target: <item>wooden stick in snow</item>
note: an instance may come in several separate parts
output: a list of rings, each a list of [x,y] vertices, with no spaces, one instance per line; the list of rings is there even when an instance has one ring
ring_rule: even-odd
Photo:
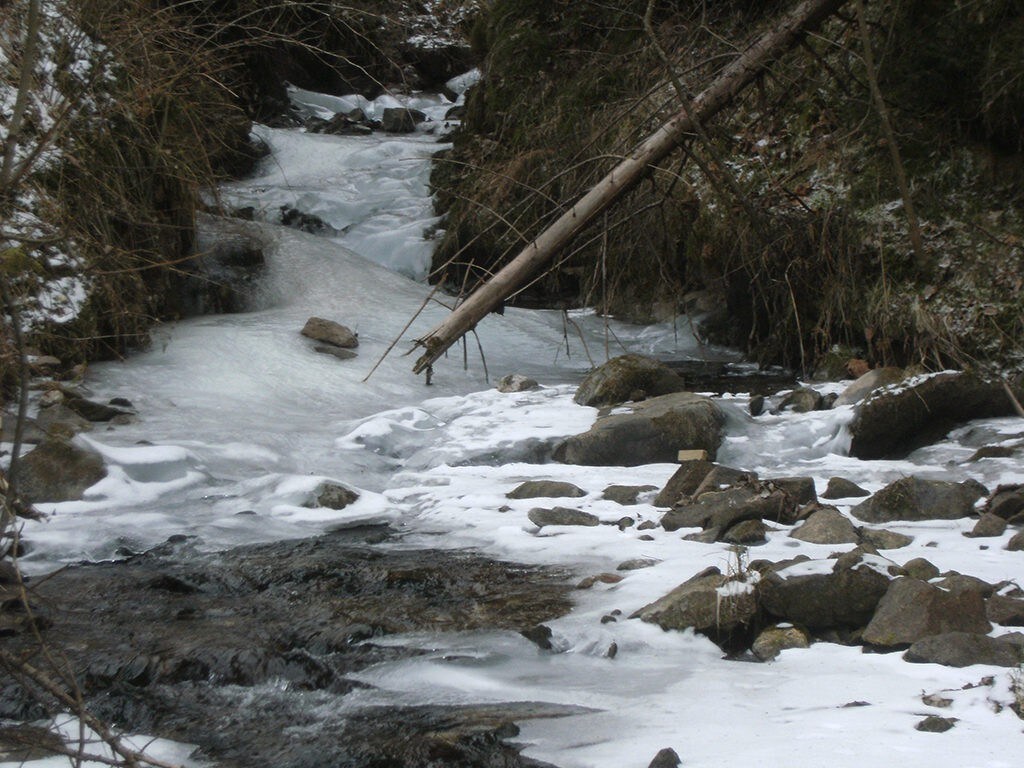
[[[476,290],[441,323],[414,343],[426,349],[414,366],[414,372],[419,373],[429,369],[444,352],[547,263],[585,226],[639,182],[653,166],[671,153],[686,134],[692,132],[696,123],[704,122],[723,108],[754,80],[765,65],[800,42],[806,33],[815,29],[845,4],[846,0],[804,0],[794,11],[754,43],[707,88],[644,141],[565,213],[545,230],[494,276]]]

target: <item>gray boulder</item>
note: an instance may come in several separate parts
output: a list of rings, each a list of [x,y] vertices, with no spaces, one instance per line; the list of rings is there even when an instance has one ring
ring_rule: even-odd
[[[980,518],[971,531],[964,534],[965,536],[973,538],[988,538],[1001,537],[1007,529],[1007,521],[998,515],[990,513],[985,513]]]
[[[950,593],[922,581],[910,578],[899,578],[892,582],[863,634],[864,641],[869,644],[884,647],[896,647],[908,645],[929,636],[952,632],[987,633],[993,628],[985,616],[985,601],[978,592]]]
[[[753,519],[740,522],[730,527],[718,537],[721,542],[742,546],[754,546],[767,543],[767,529],[761,519]]]
[[[860,540],[854,525],[844,515],[834,508],[824,507],[811,514],[802,525],[790,534],[792,538],[810,543],[831,545],[849,543],[856,543]]]
[[[344,348],[354,348],[358,346],[358,338],[349,328],[336,322],[318,317],[311,317],[307,321],[300,333],[311,339]]]
[[[872,546],[877,550],[884,550],[897,549],[905,547],[912,543],[914,539],[911,536],[883,529],[875,529],[864,527],[859,528],[860,543]]]
[[[315,503],[317,507],[323,507],[338,510],[343,509],[359,499],[358,493],[346,487],[336,483],[330,482],[324,482],[318,489]]]
[[[943,519],[957,519],[971,515],[974,511],[974,502],[982,496],[982,488],[975,482],[956,483],[908,477],[893,482],[851,510],[854,517],[867,523],[881,523],[899,520],[913,521]]]
[[[604,466],[636,466],[645,464],[673,462],[681,449],[704,449],[713,458],[721,442],[725,418],[720,408],[710,398],[686,392],[681,392],[655,398],[628,406],[628,412],[600,416],[588,432],[568,438],[555,449],[554,458],[568,464]]]
[[[798,413],[804,413],[822,409],[822,395],[810,387],[800,387],[785,395],[777,407],[773,409],[773,413],[781,413],[787,411]]]
[[[585,491],[572,483],[559,481],[537,480],[524,482],[505,495],[510,499],[557,498],[578,498],[586,495]]]
[[[683,498],[692,496],[710,471],[717,466],[712,462],[698,459],[694,460],[684,461],[668,481],[653,501],[653,505],[659,507],[670,507],[680,502]]]
[[[1024,531],[1020,531],[1013,536],[1008,542],[1005,549],[1009,551],[1024,551]]]
[[[1009,520],[1024,511],[1024,485],[1015,484],[999,486],[986,502],[985,511],[998,516],[1005,520]]]
[[[592,514],[581,510],[563,507],[555,507],[553,508],[533,508],[528,513],[528,519],[535,525],[539,527],[556,525],[594,527],[600,524],[599,518]]]
[[[859,562],[837,561],[831,572],[800,573],[806,566],[799,564],[769,574],[757,585],[760,604],[770,614],[780,619],[813,629],[856,628],[862,627],[870,621],[879,602],[889,586],[889,578],[874,568]]]
[[[597,406],[616,404],[633,399],[635,394],[642,393],[645,398],[685,391],[684,379],[663,363],[641,355],[627,354],[610,360],[587,375],[579,387],[574,397],[575,402],[582,405]]]
[[[51,438],[43,441],[31,452],[23,456],[17,465],[15,473],[19,494],[30,503],[57,502],[81,499],[85,490],[104,478],[107,474],[101,457],[93,451],[84,448],[73,442],[57,438]]]
[[[645,485],[641,486],[609,485],[602,491],[602,498],[608,500],[613,501],[621,505],[636,505],[639,494],[651,491],[656,490],[656,486]]]
[[[850,453],[857,458],[868,459],[898,456],[942,436],[954,426],[972,419],[1012,415],[1013,407],[1000,381],[986,381],[973,374],[964,372],[946,372],[929,377],[907,386],[878,390],[856,406],[856,413],[849,427],[852,438]],[[1024,393],[1019,382],[1016,387],[1019,400]]]
[[[757,613],[757,603],[754,588],[737,577],[723,575],[717,568],[712,567],[686,581],[658,600],[636,611],[631,617],[655,624],[666,630],[681,630],[692,628],[719,641],[746,631],[753,622]]]
[[[1022,655],[1022,647],[1011,640],[989,637],[984,634],[965,632],[947,632],[926,637],[914,642],[903,655],[904,660],[914,663],[935,663],[947,666],[960,668],[978,664],[1013,668],[1019,666]]]

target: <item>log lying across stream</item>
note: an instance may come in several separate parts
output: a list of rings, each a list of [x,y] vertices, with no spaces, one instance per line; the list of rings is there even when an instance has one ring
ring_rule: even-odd
[[[509,263],[476,290],[441,323],[414,343],[425,350],[414,365],[414,373],[426,372],[445,351],[547,264],[595,217],[614,203],[649,173],[653,166],[669,155],[695,128],[725,107],[746,87],[753,82],[767,64],[799,43],[807,33],[815,29],[844,5],[846,0],[806,0],[755,42],[717,77],[714,82],[680,110],[614,168],[567,211],[532,241]]]

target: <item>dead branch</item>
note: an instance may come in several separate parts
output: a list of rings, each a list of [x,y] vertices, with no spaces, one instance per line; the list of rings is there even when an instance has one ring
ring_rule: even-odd
[[[804,0],[794,11],[754,43],[718,76],[713,83],[645,140],[624,160],[617,165],[573,206],[531,242],[508,264],[489,281],[478,289],[438,326],[414,343],[425,350],[413,367],[415,373],[426,371],[444,352],[545,264],[601,212],[614,203],[646,176],[653,166],[672,152],[685,135],[694,131],[694,120],[705,121],[725,107],[747,86],[753,82],[770,61],[796,45],[808,31],[816,28],[845,4],[845,0]]]

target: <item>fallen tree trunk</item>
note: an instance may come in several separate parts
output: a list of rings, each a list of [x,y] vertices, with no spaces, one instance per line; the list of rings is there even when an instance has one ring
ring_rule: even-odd
[[[732,101],[758,74],[767,63],[796,45],[806,33],[818,27],[844,4],[847,0],[804,0],[793,12],[755,42],[708,87],[637,147],[631,155],[617,165],[572,207],[524,248],[515,258],[475,291],[440,324],[414,343],[426,350],[415,362],[414,372],[419,373],[429,369],[444,352],[547,263],[585,226],[639,182],[653,166],[672,152],[683,137]]]

